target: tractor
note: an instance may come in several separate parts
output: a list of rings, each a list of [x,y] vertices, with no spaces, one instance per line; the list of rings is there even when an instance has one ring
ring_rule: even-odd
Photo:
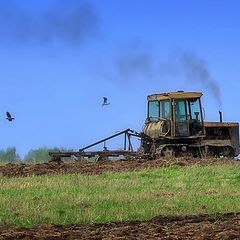
[[[176,92],[149,95],[147,98],[148,105],[147,116],[142,134],[140,152],[144,154],[150,154],[154,157],[168,157],[181,156],[204,157],[206,156],[231,157],[238,154],[239,144],[239,123],[222,122],[222,112],[219,112],[220,116],[220,122],[205,122],[205,114],[201,102],[202,92],[186,92],[180,91]]]

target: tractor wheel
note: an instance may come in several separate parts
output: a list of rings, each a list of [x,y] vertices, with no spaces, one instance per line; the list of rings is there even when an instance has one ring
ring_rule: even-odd
[[[175,157],[175,152],[173,148],[171,147],[165,147],[162,151],[162,153],[163,157],[167,158],[171,158]]]

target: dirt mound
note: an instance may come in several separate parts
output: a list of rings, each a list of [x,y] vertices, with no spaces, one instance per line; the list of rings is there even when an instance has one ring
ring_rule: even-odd
[[[53,239],[222,239],[240,239],[240,214],[231,213],[231,214],[222,215],[217,217],[205,215],[182,217],[156,217],[149,221],[143,221],[112,223],[105,224],[85,225],[57,226],[41,226],[29,229],[0,226],[0,240],[5,239],[17,239],[15,240],[23,239],[27,240],[48,239],[48,240]]]
[[[100,174],[104,172],[111,172],[134,171],[139,171],[145,169],[164,167],[175,165],[182,166],[182,167],[196,165],[204,166],[208,165],[225,164],[238,164],[238,162],[234,160],[218,159],[214,158],[210,159],[178,158],[180,159],[159,159],[155,160],[143,159],[139,159],[112,161],[86,162],[88,161],[64,162],[61,161],[57,162],[52,162],[36,164],[8,164],[0,166],[0,175],[10,177],[26,176],[39,175],[64,174],[77,173],[89,175],[96,174]]]

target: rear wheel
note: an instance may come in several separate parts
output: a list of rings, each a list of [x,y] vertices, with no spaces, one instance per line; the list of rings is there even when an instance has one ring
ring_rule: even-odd
[[[171,147],[167,146],[169,147],[164,147],[162,150],[162,156],[166,158],[171,158],[175,157],[175,152],[173,147]]]

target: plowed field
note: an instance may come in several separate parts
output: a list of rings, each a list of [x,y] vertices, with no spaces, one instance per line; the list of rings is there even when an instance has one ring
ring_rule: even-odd
[[[65,162],[62,161],[58,162],[54,162],[35,164],[8,164],[0,166],[0,175],[10,177],[16,177],[20,176],[22,177],[36,175],[66,174],[75,173],[90,175],[95,174],[100,174],[104,172],[113,172],[134,171],[138,171],[142,170],[162,167],[166,167],[174,165],[185,167],[186,166],[191,166],[195,165],[202,166],[222,164],[239,164],[239,162],[231,159],[218,159],[214,158],[208,159],[180,158],[178,159],[159,159],[155,160],[141,159],[110,161],[88,162],[87,161]]]
[[[19,228],[11,226],[0,226],[0,240],[5,239],[23,239],[27,240],[34,239],[102,239],[240,239],[240,213],[237,214],[232,213],[217,216],[205,215],[201,215],[181,217],[156,217],[149,221],[116,222],[105,224],[81,225],[70,225],[66,226],[60,225],[42,225],[32,228]],[[53,162],[37,164],[8,164],[0,166],[0,175],[8,177],[23,177],[35,175],[41,175],[64,174],[77,173],[89,175],[98,174],[105,172],[139,171],[145,169],[164,167],[175,165],[183,167],[198,165],[199,166],[231,164],[229,165],[240,164],[236,161],[227,159],[184,159],[174,159],[170,160],[164,159],[153,160],[143,159],[112,161],[105,161],[93,163],[84,161],[71,162]]]
[[[46,239],[50,240],[53,239],[127,239],[222,239],[220,240],[229,239],[240,239],[240,214],[227,214],[218,217],[203,215],[183,217],[156,217],[149,221],[142,222],[138,221],[91,225],[52,226],[41,226],[29,229],[24,228],[0,227],[0,239],[23,239],[27,240]]]

